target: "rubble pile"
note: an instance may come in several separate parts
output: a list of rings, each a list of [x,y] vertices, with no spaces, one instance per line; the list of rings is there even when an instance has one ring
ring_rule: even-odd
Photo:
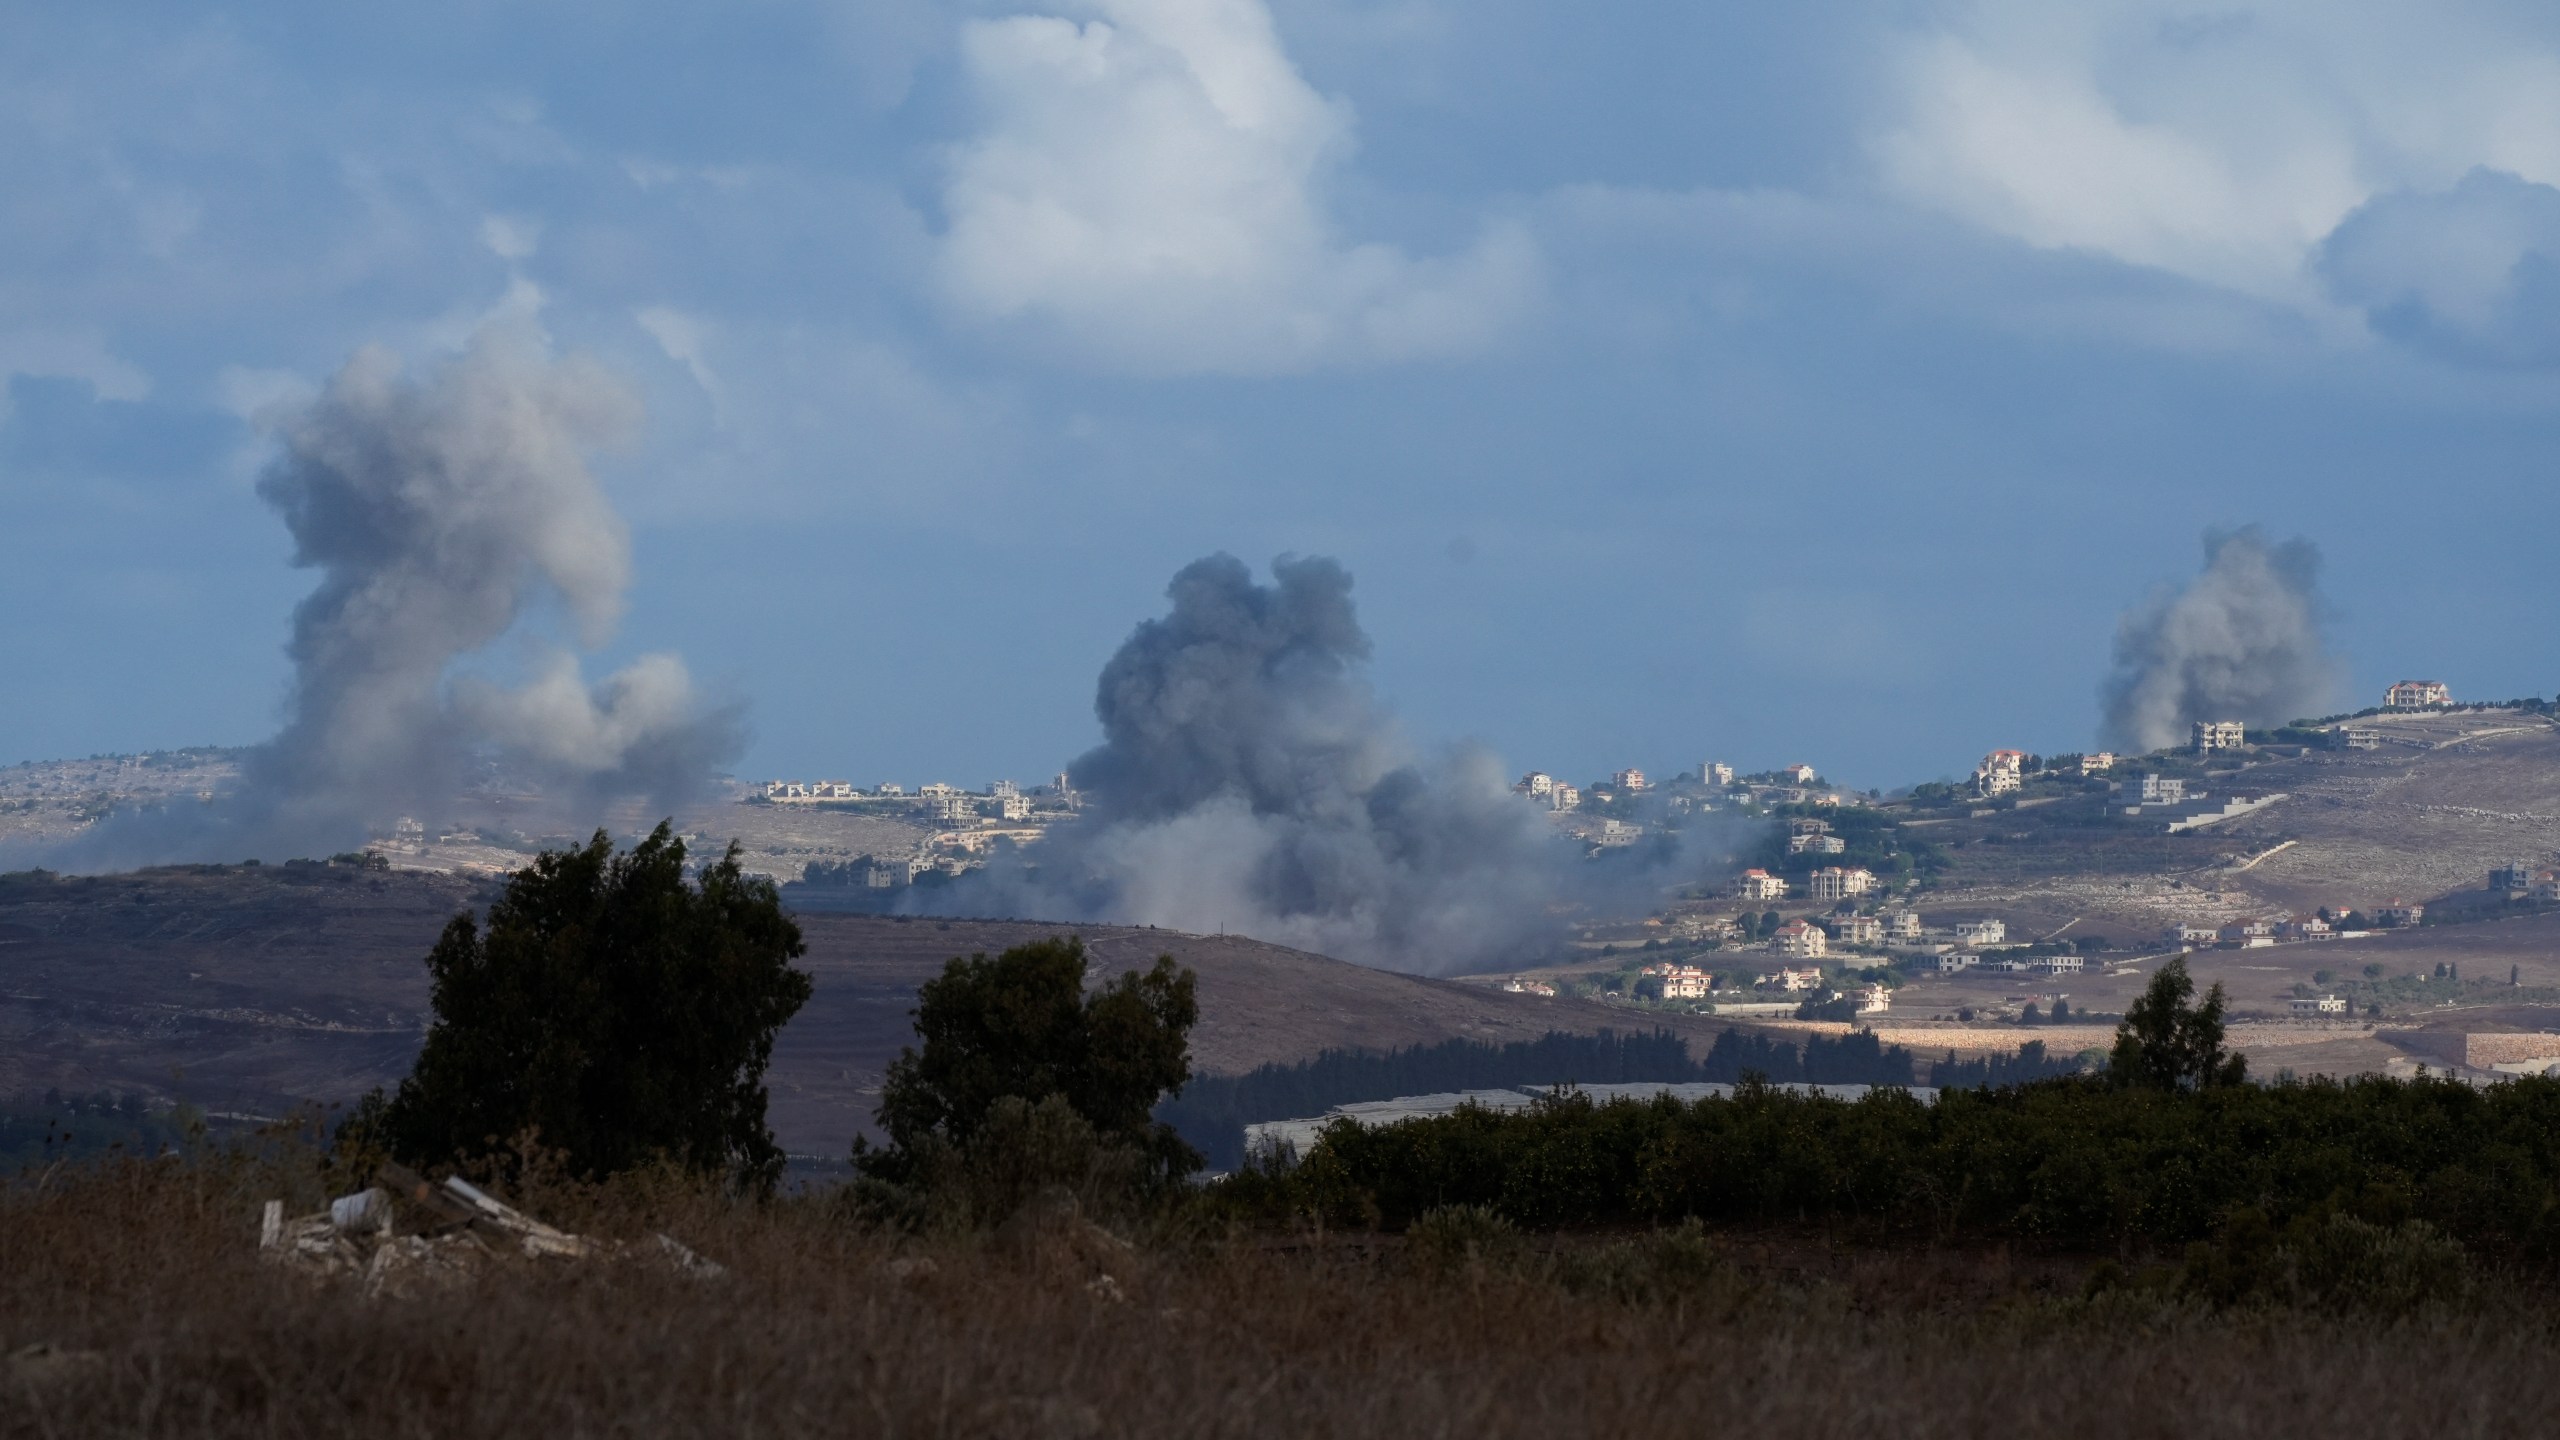
[[[375,1186],[335,1199],[326,1211],[286,1218],[282,1199],[265,1202],[259,1249],[263,1260],[320,1279],[358,1279],[367,1295],[401,1297],[466,1280],[503,1261],[643,1261],[695,1278],[717,1278],[726,1270],[662,1233],[635,1245],[564,1232],[529,1216],[457,1176],[435,1184],[402,1167],[385,1164]]]

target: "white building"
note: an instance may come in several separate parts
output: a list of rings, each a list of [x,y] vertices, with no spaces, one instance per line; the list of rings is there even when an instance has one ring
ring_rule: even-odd
[[[1729,787],[1734,783],[1735,773],[1730,765],[1708,761],[1701,767],[1701,779],[1704,784],[1721,787]]]
[[[1641,792],[1647,788],[1647,781],[1644,773],[1639,769],[1630,768],[1615,772],[1610,782],[1613,788],[1628,792]]]
[[[1897,942],[1919,942],[1926,937],[1926,928],[1922,917],[1915,912],[1902,910],[1893,912],[1883,917],[1886,939]]]
[[[1791,993],[1820,989],[1823,983],[1822,971],[1817,967],[1785,968],[1759,977],[1758,988],[1780,990]]]
[[[2241,748],[2245,745],[2245,726],[2239,721],[2198,721],[2193,724],[2191,735],[2192,749],[2200,755]]]
[[[1782,767],[1779,773],[1795,785],[1810,785],[1818,779],[1818,773],[1813,766],[1799,763]]]
[[[1982,919],[1957,923],[1953,928],[1954,939],[1960,944],[1978,947],[1998,945],[2006,938],[2005,922],[1997,919]]]
[[[2117,757],[2111,752],[2099,752],[2092,754],[2085,754],[2080,757],[2079,772],[2084,777],[2111,770]]]
[[[2349,1002],[2333,994],[2324,994],[2316,997],[2299,997],[2290,999],[2288,1005],[2290,1013],[2296,1016],[2311,1017],[2343,1015],[2350,1009]]]
[[[2058,975],[2080,973],[2084,968],[2083,958],[2075,954],[2050,954],[2032,957],[2030,962],[2034,969],[2043,973]]]
[[[1861,867],[1835,867],[1818,868],[1809,878],[1808,893],[1810,898],[1820,901],[1835,901],[1863,896],[1875,886],[1876,878],[1872,872]]]
[[[1574,810],[1579,807],[1583,794],[1578,788],[1568,784],[1557,783],[1552,786],[1548,797],[1554,810],[1561,812]]]
[[[1786,898],[1788,886],[1786,880],[1757,867],[1745,870],[1739,882],[1739,892],[1742,898],[1757,900],[1774,900]]]
[[[1839,854],[1845,852],[1846,844],[1842,837],[1818,833],[1799,833],[1789,837],[1787,849],[1790,855],[1808,854]]]
[[[2147,773],[2118,782],[2118,797],[2127,805],[2166,805],[2183,803],[2186,798],[2186,782],[2182,779],[2163,776],[2155,773]]]
[[[2017,791],[2023,783],[2025,753],[2017,750],[1998,750],[1988,753],[1978,766],[1974,777],[1978,791],[1985,796],[1995,796]]]
[[[2161,938],[2165,944],[2178,947],[2209,947],[2219,940],[2219,932],[2215,927],[2183,924],[2172,924],[2163,930]]]
[[[1877,917],[1854,915],[1833,917],[1826,922],[1832,937],[1836,942],[1846,945],[1874,946],[1882,943],[1885,929],[1884,922]]]
[[[919,786],[916,793],[921,797],[936,799],[953,796],[960,793],[956,787],[943,782],[931,782]]]
[[[1818,958],[1828,954],[1828,938],[1820,928],[1801,919],[1789,921],[1780,926],[1773,937],[1772,944],[1781,954],[1798,958]]]
[[[1555,789],[1555,781],[1549,773],[1532,771],[1522,777],[1513,787],[1515,792],[1534,798],[1548,798]]]
[[[2385,704],[2387,708],[2400,709],[2419,708],[2452,703],[2448,688],[2442,681],[2404,680],[2387,688]]]
[[[1019,821],[1029,818],[1031,811],[1031,803],[1028,797],[1015,793],[1008,792],[994,797],[998,816],[1004,821]]]

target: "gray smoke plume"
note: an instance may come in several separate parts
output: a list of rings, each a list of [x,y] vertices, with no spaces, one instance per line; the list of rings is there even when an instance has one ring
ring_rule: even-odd
[[[1237,559],[1218,554],[1186,566],[1169,586],[1170,613],[1142,623],[1102,670],[1096,703],[1105,741],[1069,768],[1089,813],[1044,841],[1023,865],[975,874],[937,903],[964,913],[1098,919],[1240,933],[1386,968],[1449,973],[1542,951],[1561,931],[1548,907],[1572,886],[1580,861],[1509,788],[1494,757],[1470,748],[1431,761],[1415,758],[1358,674],[1370,645],[1353,612],[1350,574],[1330,559],[1279,559],[1266,587]]]
[[[2181,591],[2161,591],[2122,616],[2114,644],[2115,671],[2102,686],[2102,740],[2118,749],[2143,752],[2181,744],[2195,721],[2239,721],[2253,727],[2270,727],[2330,709],[2342,686],[2342,663],[2327,650],[2321,630],[2324,606],[2317,592],[2318,550],[2305,539],[2270,545],[2257,526],[2231,532],[2207,531],[2203,573]]]
[[[493,763],[586,820],[612,796],[672,801],[700,786],[739,746],[737,713],[703,705],[677,657],[652,654],[591,687],[570,650],[548,646],[521,689],[454,673],[456,665],[511,633],[528,612],[554,598],[566,607],[585,649],[601,644],[617,620],[630,569],[628,537],[586,465],[586,453],[632,432],[640,418],[637,399],[599,364],[579,358],[556,359],[527,315],[488,321],[459,356],[417,379],[383,349],[355,354],[317,399],[279,424],[283,453],[257,485],[295,539],[295,564],[320,571],[318,587],[296,607],[288,652],[296,669],[284,729],[248,755],[238,788],[208,805],[111,817],[54,859],[75,868],[329,853],[356,845],[406,814],[430,820],[445,810],[474,767]]]

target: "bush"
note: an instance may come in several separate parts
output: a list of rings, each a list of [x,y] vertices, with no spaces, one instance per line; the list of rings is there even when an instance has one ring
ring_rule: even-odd
[[[1511,1267],[1526,1247],[1518,1227],[1489,1206],[1462,1204],[1435,1207],[1416,1218],[1405,1233],[1407,1252],[1416,1266],[1428,1273],[1447,1275]]]
[[[467,913],[450,922],[428,958],[436,1018],[412,1072],[386,1102],[378,1091],[363,1104],[347,1138],[351,1153],[384,1152],[422,1167],[469,1163],[500,1166],[528,1137],[579,1176],[600,1177],[662,1162],[757,1189],[771,1188],[784,1159],[767,1126],[764,1075],[775,1035],[812,992],[810,979],[788,963],[805,949],[770,880],[742,873],[736,845],[688,886],[685,846],[663,822],[639,845],[620,855],[601,829],[584,848],[544,853],[512,877],[481,929]]]
[[[1063,1164],[1110,1171],[1141,1191],[1160,1191],[1201,1167],[1201,1156],[1150,1113],[1168,1093],[1178,1094],[1189,1076],[1187,1034],[1197,1017],[1196,977],[1162,956],[1152,968],[1085,993],[1086,954],[1080,938],[1025,943],[995,956],[956,958],[920,990],[915,1019],[921,1046],[906,1048],[889,1067],[877,1116],[890,1141],[884,1149],[858,1139],[852,1156],[871,1194],[895,1214],[943,1213],[954,1184],[972,1196],[1004,1175]],[[978,1219],[996,1218],[975,1198],[963,1208]]]
[[[1079,1213],[1107,1216],[1127,1215],[1148,1189],[1149,1158],[1128,1141],[1105,1139],[1062,1095],[1052,1094],[1034,1103],[1018,1096],[999,1097],[965,1149],[932,1136],[915,1156],[905,1184],[887,1184],[872,1176],[857,1180],[852,1194],[858,1206],[906,1228],[933,1232],[991,1227],[1016,1214],[1037,1196],[1059,1191],[1072,1198]]]

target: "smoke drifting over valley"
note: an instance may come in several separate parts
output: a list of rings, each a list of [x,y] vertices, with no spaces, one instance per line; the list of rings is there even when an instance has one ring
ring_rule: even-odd
[[[1172,580],[1168,615],[1142,623],[1102,670],[1096,703],[1105,741],[1070,767],[1088,813],[1038,846],[1035,870],[1017,863],[971,876],[938,902],[961,913],[1125,920],[1200,932],[1228,930],[1391,969],[1450,971],[1492,965],[1544,949],[1560,931],[1549,905],[1588,884],[1588,866],[1515,794],[1494,756],[1469,748],[1432,760],[1417,759],[1358,674],[1370,646],[1353,610],[1350,574],[1327,558],[1277,560],[1265,586],[1237,559],[1217,554],[1189,565]]]
[[[186,860],[322,855],[357,845],[406,814],[433,821],[477,767],[493,765],[551,798],[566,816],[589,822],[609,797],[676,798],[700,786],[739,746],[738,715],[703,704],[679,658],[653,654],[591,686],[571,648],[525,638],[531,678],[517,687],[456,671],[552,600],[565,608],[582,649],[603,644],[618,618],[630,571],[629,538],[586,465],[586,454],[634,431],[641,416],[635,396],[595,362],[555,358],[530,316],[512,315],[486,322],[462,354],[417,378],[379,348],[355,354],[317,399],[278,424],[284,451],[257,486],[294,536],[295,564],[320,571],[320,584],[295,610],[288,651],[295,670],[285,726],[244,760],[240,785],[211,803],[111,817],[48,862],[92,869]]]
[[[2316,547],[2300,538],[2272,546],[2254,525],[2234,532],[2207,532],[2203,573],[2181,591],[2159,593],[2121,617],[2114,645],[2114,672],[2102,687],[2103,741],[2121,750],[2148,751],[2183,743],[2196,720],[2237,721],[2266,728],[2331,709],[2342,686],[2343,663],[2328,651],[2321,629],[2323,606],[2316,584],[2320,560]]]

